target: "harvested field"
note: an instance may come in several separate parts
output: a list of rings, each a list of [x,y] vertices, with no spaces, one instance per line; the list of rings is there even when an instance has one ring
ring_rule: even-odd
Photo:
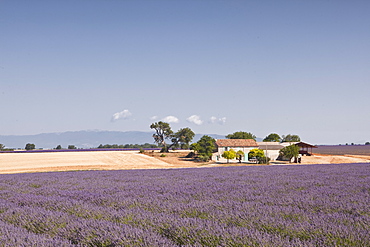
[[[198,167],[211,166],[211,163],[201,163],[190,161],[182,157],[186,156],[187,152],[173,152],[166,154],[166,157],[160,157],[159,151],[151,152],[146,152],[146,154],[141,154],[137,151],[90,151],[86,152],[56,152],[34,153],[0,153],[0,173],[44,172],[53,171],[89,170],[120,170],[143,169],[156,169],[179,168]]]
[[[346,155],[315,155],[311,156],[303,156],[302,159],[302,164],[331,164],[350,163],[369,163],[370,161],[370,156],[347,155]]]
[[[64,152],[42,153],[6,153],[0,154],[0,173],[36,172],[76,170],[107,170],[130,169],[142,169],[165,168],[171,168],[173,165],[146,155],[140,154],[136,151],[100,151],[98,152]]]
[[[0,153],[0,174],[11,173],[38,172],[59,171],[84,170],[120,170],[143,169],[191,168],[202,167],[231,166],[259,166],[259,164],[239,163],[235,160],[230,160],[229,164],[225,163],[207,162],[195,162],[194,160],[186,158],[188,151],[178,151],[166,153],[165,157],[161,157],[161,153],[157,151],[148,151],[141,155],[138,151],[91,151],[87,152],[57,152],[35,153]],[[348,163],[366,163],[370,162],[370,156],[345,155],[315,155],[313,156],[303,156],[301,164],[325,164]],[[286,162],[272,162],[271,165],[278,164],[290,164]]]

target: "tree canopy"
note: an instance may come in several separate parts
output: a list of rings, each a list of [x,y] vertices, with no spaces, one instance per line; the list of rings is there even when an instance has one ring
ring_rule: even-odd
[[[297,135],[293,135],[289,134],[285,136],[284,134],[282,137],[282,142],[300,142],[301,140],[299,136]]]
[[[251,139],[256,140],[256,136],[249,132],[237,131],[239,132],[235,132],[232,134],[230,134],[225,137],[228,139]]]
[[[35,149],[35,144],[27,143],[25,147],[26,150],[31,150]]]
[[[211,159],[213,151],[214,151],[215,147],[215,141],[212,137],[205,135],[196,143],[191,144],[190,148],[196,152],[201,160],[207,161]]]
[[[236,152],[232,149],[228,150],[230,151],[224,151],[222,155],[222,157],[227,159],[227,162],[228,164],[230,159],[234,159],[236,156]]]
[[[156,133],[152,135],[155,141],[158,145],[163,147],[162,152],[168,152],[169,149],[174,148],[180,148],[187,149],[190,147],[190,143],[194,137],[196,135],[195,134],[190,128],[186,127],[187,128],[182,128],[175,133],[172,130],[169,124],[170,123],[161,122],[161,121],[157,123],[153,123],[150,127],[151,129],[155,129]],[[169,146],[166,142],[166,139],[170,139],[172,143]]]
[[[293,157],[296,158],[298,157],[300,148],[296,145],[291,145],[286,147],[285,147],[280,150],[279,153],[281,156],[286,158],[290,160],[288,161],[291,162],[291,160]]]
[[[281,142],[282,138],[277,134],[276,133],[272,133],[270,134],[263,139],[263,142]]]
[[[248,153],[248,157],[249,159],[254,157],[258,158],[259,157],[265,157],[265,154],[263,150],[256,148],[249,151],[251,152]]]
[[[195,134],[191,129],[187,127],[188,128],[183,128],[179,130],[175,133],[173,134],[171,139],[172,143],[170,147],[168,148],[172,147],[185,149],[189,149],[190,147],[190,143],[194,137],[195,135]]]
[[[258,163],[263,164],[268,164],[270,160],[270,158],[266,156],[263,150],[259,149],[256,148],[256,149],[249,150],[251,151],[248,153],[248,157],[249,159],[255,157],[258,161]]]
[[[156,132],[153,136],[154,140],[158,145],[163,146],[163,151],[168,152],[167,144],[166,143],[166,139],[170,139],[172,136],[173,132],[169,124],[169,123],[164,122],[160,121],[150,125],[150,128],[155,130]]]

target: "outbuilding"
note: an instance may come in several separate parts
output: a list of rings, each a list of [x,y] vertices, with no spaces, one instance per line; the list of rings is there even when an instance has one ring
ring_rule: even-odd
[[[313,148],[317,148],[318,147],[304,142],[299,142],[294,144],[300,147],[300,149],[299,154],[304,155],[311,156],[313,152],[312,151]]]

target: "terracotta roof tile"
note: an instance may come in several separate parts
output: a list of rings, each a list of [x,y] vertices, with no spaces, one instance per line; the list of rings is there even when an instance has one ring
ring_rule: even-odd
[[[255,140],[251,139],[217,139],[216,141],[216,145],[219,147],[258,147],[258,145]]]

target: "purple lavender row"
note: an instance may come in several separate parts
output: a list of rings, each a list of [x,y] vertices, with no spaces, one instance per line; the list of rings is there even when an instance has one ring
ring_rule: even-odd
[[[199,169],[107,171],[95,171],[52,173],[0,175],[0,220],[8,229],[13,228],[26,230],[28,234],[52,241],[64,241],[75,246],[233,246],[241,245],[258,246],[367,246],[370,242],[369,234],[370,218],[368,203],[370,199],[370,164],[352,164],[348,165],[327,165],[264,167],[238,167]]]
[[[32,150],[12,151],[0,151],[0,153],[36,153],[55,152],[79,152],[98,151],[138,151],[141,149],[139,148],[93,148],[89,149],[60,149],[40,150]],[[160,150],[160,148],[143,148],[143,150],[151,151],[154,150]]]
[[[320,145],[312,151],[315,153],[321,154],[336,155],[370,155],[370,145],[324,145],[320,146]]]

